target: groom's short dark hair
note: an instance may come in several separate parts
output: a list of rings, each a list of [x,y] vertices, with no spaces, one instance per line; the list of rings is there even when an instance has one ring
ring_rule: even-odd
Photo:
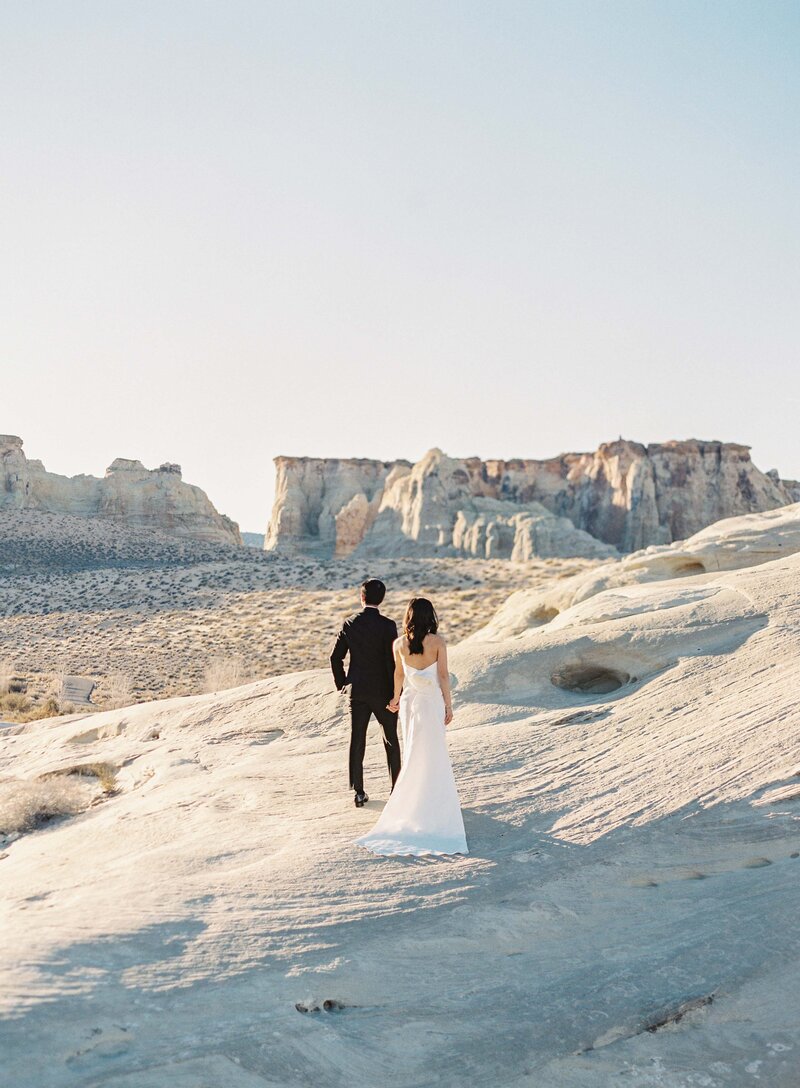
[[[361,586],[361,590],[365,604],[376,606],[381,604],[385,596],[386,588],[383,582],[377,579],[366,579]]]

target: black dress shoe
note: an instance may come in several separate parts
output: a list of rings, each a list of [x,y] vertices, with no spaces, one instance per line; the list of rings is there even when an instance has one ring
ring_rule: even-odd
[[[369,800],[368,795],[364,792],[355,794],[354,802],[356,807],[363,807],[365,803]]]

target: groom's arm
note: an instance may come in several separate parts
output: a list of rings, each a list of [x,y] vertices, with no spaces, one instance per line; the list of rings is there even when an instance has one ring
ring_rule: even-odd
[[[346,674],[344,666],[344,659],[349,651],[349,647],[344,629],[342,629],[337,638],[330,656],[330,661],[334,679],[337,690],[341,691],[344,687],[346,683]]]
[[[390,626],[391,638],[388,648],[388,656],[387,661],[390,680],[390,684],[394,684],[396,662],[395,664],[394,644],[398,636],[397,626],[394,621],[390,621],[391,627]]]

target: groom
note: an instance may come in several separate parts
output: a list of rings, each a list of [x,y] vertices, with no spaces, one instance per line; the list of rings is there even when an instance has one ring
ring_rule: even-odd
[[[400,771],[401,762],[397,733],[397,715],[386,708],[393,695],[393,643],[398,634],[396,624],[378,611],[386,592],[383,582],[377,579],[369,579],[361,585],[362,610],[346,620],[338,636],[330,657],[336,688],[342,692],[349,685],[351,718],[351,734],[349,758],[350,785],[355,790],[355,807],[362,807],[368,799],[363,787],[363,765],[368,724],[373,713],[381,727],[388,766],[393,788]],[[344,660],[349,652],[349,668],[345,673]]]

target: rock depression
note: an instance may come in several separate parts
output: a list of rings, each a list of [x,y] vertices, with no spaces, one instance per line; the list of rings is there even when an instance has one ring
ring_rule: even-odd
[[[601,445],[595,453],[569,453],[547,460],[508,460],[453,459],[434,448],[419,463],[276,457],[277,479],[275,503],[264,548],[291,554],[344,555],[458,555],[521,560],[533,557],[566,556],[600,558],[684,539],[722,518],[774,509],[796,500],[793,481],[783,481],[774,470],[764,474],[751,461],[749,447],[732,443],[691,440],[644,445],[622,439]]]
[[[31,510],[54,514],[99,518],[139,528],[156,529],[171,535],[213,543],[242,545],[237,524],[219,513],[201,488],[182,482],[180,466],[168,463],[149,471],[139,461],[120,458],[113,461],[102,478],[85,475],[67,477],[46,471],[41,461],[28,459],[22,449],[23,440],[15,436],[0,436],[0,511]]]

